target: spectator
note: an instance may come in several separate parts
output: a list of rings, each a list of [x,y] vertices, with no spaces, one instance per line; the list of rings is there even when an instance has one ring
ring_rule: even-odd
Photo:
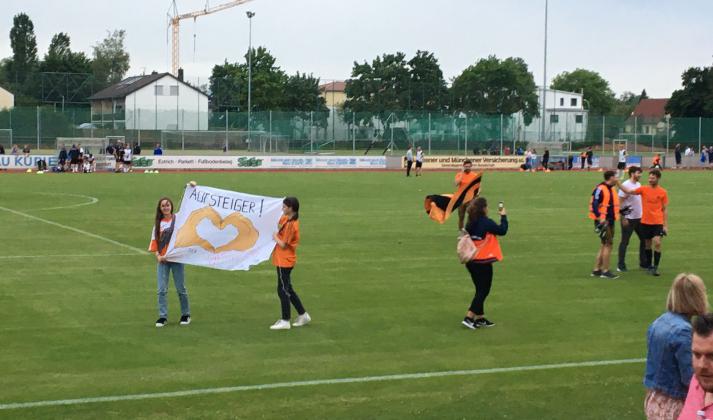
[[[78,170],[80,153],[79,150],[76,145],[73,144],[68,153],[69,158],[72,172],[77,174]]]
[[[531,166],[530,168],[531,172],[535,172],[537,168],[536,166],[537,164],[537,153],[535,149],[533,148],[531,151],[531,158],[530,156],[531,162]]]
[[[19,149],[17,145],[15,144],[14,144],[11,149],[11,155],[18,155],[19,153]]]
[[[709,165],[713,165],[713,144],[712,146],[708,148],[708,159]]]
[[[548,165],[549,163],[550,153],[548,149],[546,147],[544,152],[542,162],[542,166],[544,171],[548,171],[549,169]]]
[[[1,143],[0,145],[0,155],[5,155],[5,150],[3,145]]]
[[[675,163],[677,170],[681,165],[682,157],[681,150],[681,146],[680,144],[676,144],[674,152],[675,152]]]
[[[521,156],[524,154],[522,147],[518,146],[516,150],[516,155]]]
[[[588,146],[586,152],[587,169],[589,170],[592,168],[593,164],[593,151],[591,146]]]
[[[65,165],[68,157],[68,154],[65,145],[62,145],[58,156],[58,166],[64,168]]]
[[[509,146],[505,146],[504,149],[504,155],[506,155],[506,156],[511,154],[511,150]]]
[[[111,143],[110,142],[106,148],[105,152],[106,153],[104,154],[113,156],[115,152],[115,148],[113,144]]]
[[[648,419],[676,419],[684,406],[684,400],[693,375],[692,358],[691,354],[692,336],[691,317],[705,314],[708,306],[705,286],[701,278],[693,274],[683,273],[675,277],[667,297],[667,311],[656,319],[649,327],[647,333],[647,358],[644,384],[647,389],[645,401],[645,412]]]
[[[580,153],[580,158],[581,170],[584,170],[587,156],[587,151],[585,150]]]
[[[133,154],[136,155],[140,155],[141,153],[141,148],[139,144],[138,143],[134,146],[133,150]]]
[[[701,165],[703,165],[707,162],[706,161],[708,154],[708,150],[705,145],[703,146],[702,147],[700,153],[700,159]]]
[[[31,150],[29,145],[27,144],[25,144],[22,150],[23,153],[25,157],[29,157],[30,156],[30,152]]]
[[[693,335],[691,347],[693,371],[694,375],[691,380],[684,406],[678,420],[697,420],[713,418],[713,404],[710,404],[710,397],[713,392],[713,367],[711,363],[713,357],[713,314],[707,314],[693,318]]]
[[[574,155],[575,154],[569,154],[568,158],[567,159],[567,170],[571,170],[573,169]]]
[[[684,155],[687,156],[693,156],[695,155],[695,151],[689,146],[688,146],[685,151]]]
[[[132,170],[132,154],[133,150],[128,142],[127,142],[123,151],[123,171],[126,172],[131,172]]]
[[[153,152],[154,155],[163,155],[163,151],[160,144],[156,144],[155,148]]]
[[[525,153],[525,170],[530,171],[532,167],[532,154],[530,150],[528,149]]]

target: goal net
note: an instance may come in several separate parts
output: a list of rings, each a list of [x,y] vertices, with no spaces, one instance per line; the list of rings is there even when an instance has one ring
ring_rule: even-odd
[[[282,136],[271,135],[263,131],[222,131],[183,131],[163,130],[161,134],[161,146],[167,150],[207,150],[219,152],[228,151],[233,151],[259,153],[289,153],[289,142]]]
[[[13,142],[13,136],[12,129],[0,129],[0,144],[6,149],[6,153],[10,153],[9,150],[11,149]]]
[[[71,137],[58,137],[56,140],[56,150],[60,150],[63,145],[68,151],[72,145],[76,145],[79,148],[83,149],[85,153],[95,155],[95,156],[104,154],[109,141],[107,138],[93,138]]]

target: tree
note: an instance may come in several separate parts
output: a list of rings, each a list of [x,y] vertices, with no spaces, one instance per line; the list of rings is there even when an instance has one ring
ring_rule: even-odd
[[[112,32],[107,32],[107,36],[104,40],[93,47],[93,60],[91,65],[95,80],[98,90],[121,81],[129,68],[130,57],[124,46],[124,41],[126,33],[124,30],[115,30]]]
[[[641,96],[629,91],[626,91],[616,99],[611,111],[610,114],[614,116],[629,117],[634,110],[636,106],[641,100]]]
[[[6,74],[15,85],[15,89],[20,88],[27,80],[32,78],[32,73],[36,72],[38,58],[37,57],[37,49],[36,38],[34,32],[34,26],[28,15],[21,13],[13,17],[13,26],[10,32],[10,42],[13,53],[12,59],[7,64]]]
[[[639,100],[648,99],[650,99],[649,98],[647,94],[646,89],[643,89],[639,97]]]
[[[405,54],[399,52],[395,54],[386,54],[373,60],[371,64],[365,62],[361,64],[354,62],[351,78],[347,82],[345,88],[347,98],[344,107],[355,112],[369,112],[374,114],[383,121],[389,113],[408,109],[409,97],[409,85],[412,78],[405,59]]]
[[[583,92],[584,101],[589,105],[589,113],[603,115],[611,112],[615,104],[615,96],[609,85],[608,81],[604,80],[598,72],[582,69],[577,69],[571,72],[563,72],[556,76],[553,80],[550,87],[553,89],[571,92]]]
[[[441,110],[446,103],[448,96],[448,90],[439,64],[433,53],[418,50],[416,54],[408,63],[410,73],[409,96],[408,110],[433,111]]]
[[[490,114],[511,114],[522,111],[526,124],[530,123],[534,117],[539,115],[538,100],[534,78],[527,65],[522,58],[508,58],[502,61],[495,56],[490,56],[486,59],[480,59],[477,63],[466,68],[453,82],[451,89],[455,110],[466,111],[473,111]]]
[[[82,52],[72,52],[70,46],[70,37],[64,33],[58,33],[53,36],[49,49],[43,60],[40,64],[40,72],[56,72],[79,73],[90,73],[92,68],[90,59]]]
[[[673,117],[701,117],[708,118],[713,117],[713,66],[701,68],[697,67],[688,68],[682,75],[682,89],[674,91],[666,107],[666,111]]]

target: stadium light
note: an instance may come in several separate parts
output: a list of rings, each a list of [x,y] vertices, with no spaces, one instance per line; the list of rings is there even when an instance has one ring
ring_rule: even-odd
[[[255,15],[255,13],[251,11],[247,11],[246,14],[249,20],[249,40],[248,59],[249,63],[248,82],[248,144],[251,140],[251,70],[252,72],[251,65],[252,50],[251,43],[251,29],[252,19]]]

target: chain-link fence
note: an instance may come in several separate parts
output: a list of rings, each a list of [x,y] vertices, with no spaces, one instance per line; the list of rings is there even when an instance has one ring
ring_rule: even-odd
[[[405,111],[353,112],[336,108],[329,112],[287,112],[283,111],[245,112],[192,112],[179,110],[136,109],[100,114],[92,113],[89,108],[31,107],[16,107],[9,110],[0,111],[0,142],[6,150],[15,144],[21,149],[28,144],[32,149],[55,150],[58,139],[121,138],[128,142],[150,148],[159,143],[167,153],[277,153],[400,154],[410,145],[419,146],[429,154],[508,154],[519,148],[546,147],[560,151],[575,151],[591,145],[599,151],[613,151],[616,144],[625,142],[630,152],[644,154],[672,150],[677,143],[698,153],[704,145],[713,145],[713,118],[668,118],[658,119],[631,117],[587,115],[586,111],[573,111],[548,114],[543,128],[541,119],[527,121],[520,115],[486,115],[468,112],[457,113]]]

